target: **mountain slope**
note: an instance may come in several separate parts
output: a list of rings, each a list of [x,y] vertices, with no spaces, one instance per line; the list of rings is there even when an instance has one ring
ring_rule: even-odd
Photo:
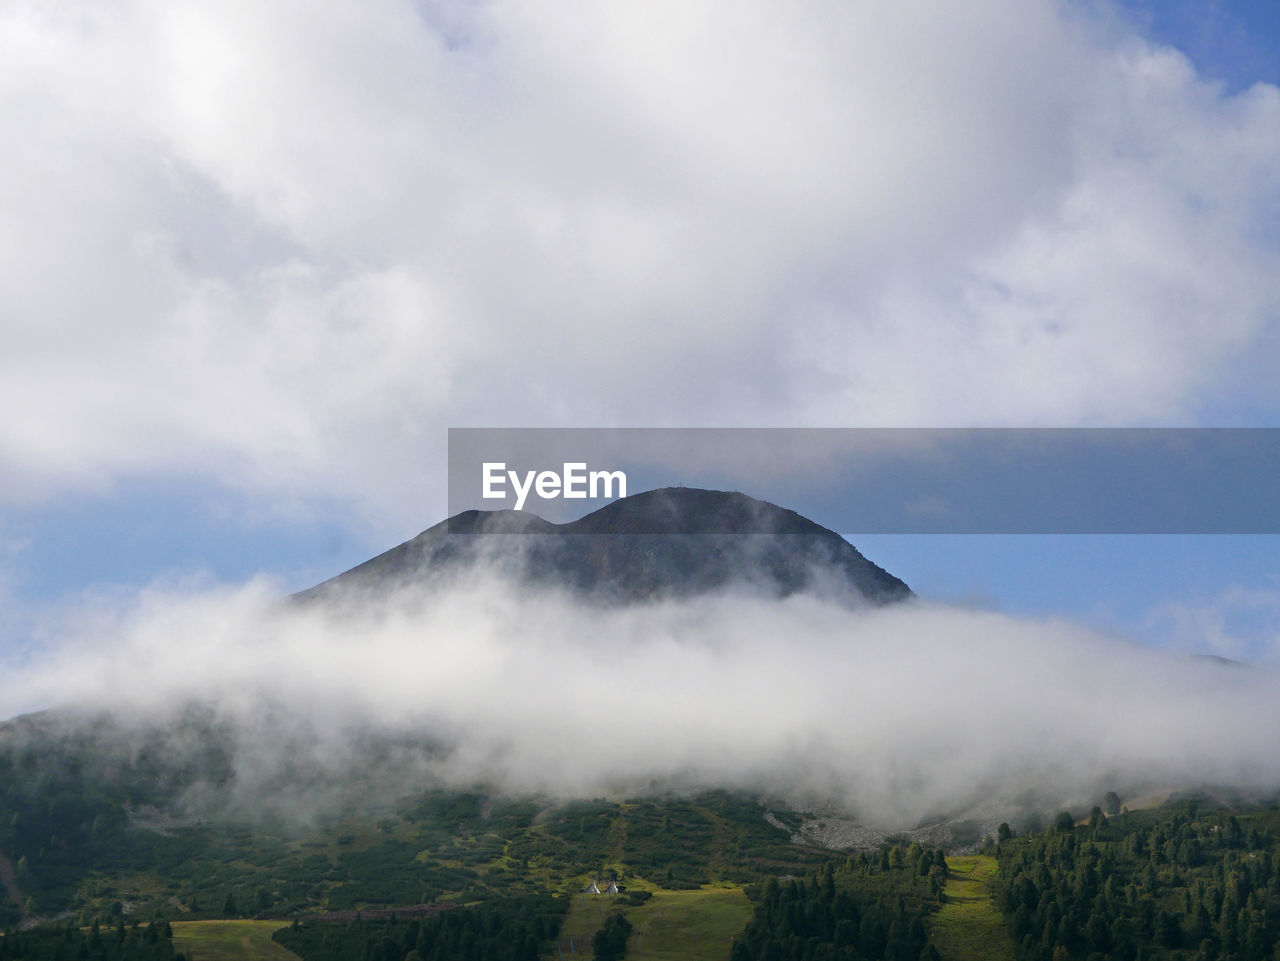
[[[436,525],[414,538],[296,597],[307,599],[335,596],[345,591],[386,592],[419,583],[427,585],[481,565],[531,585],[566,588],[586,598],[605,603],[624,603],[663,598],[692,596],[736,585],[779,598],[798,593],[818,593],[856,603],[885,604],[913,596],[906,584],[868,560],[839,535],[790,510],[739,493],[686,488],[665,488],[622,498],[574,522],[558,525],[523,511],[467,511]]]

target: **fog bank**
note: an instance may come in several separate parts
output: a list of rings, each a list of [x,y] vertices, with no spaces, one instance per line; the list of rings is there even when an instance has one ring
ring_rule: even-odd
[[[904,827],[990,799],[1010,800],[1033,791],[1047,804],[1087,804],[1103,791],[1210,783],[1260,787],[1280,783],[1280,678],[1275,671],[1151,651],[1060,621],[1036,621],[918,602],[857,611],[802,596],[780,601],[729,593],[678,602],[597,609],[555,593],[529,594],[493,577],[480,577],[428,600],[406,592],[370,611],[349,595],[341,605],[282,603],[265,583],[193,596],[151,591],[124,609],[96,612],[62,628],[45,656],[0,674],[0,714],[57,704],[171,724],[190,703],[204,703],[234,737],[234,795],[243,806],[294,807],[341,795],[375,749],[394,757],[397,776],[358,789],[397,792],[427,783],[484,784],[496,790],[582,797],[667,787],[742,787],[844,811],[886,827]]]

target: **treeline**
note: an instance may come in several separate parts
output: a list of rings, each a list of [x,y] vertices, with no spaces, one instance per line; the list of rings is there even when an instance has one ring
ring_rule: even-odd
[[[1064,812],[1049,830],[1017,839],[1003,824],[998,848],[1002,888],[997,901],[1007,918],[1019,961],[1139,959],[1143,961],[1265,961],[1276,957],[1280,940],[1280,813],[1273,809],[1239,814],[1190,802],[1149,814],[1126,814],[1109,819],[1096,807],[1087,825],[1077,825]]]
[[[347,923],[301,922],[275,932],[274,939],[306,961],[536,961],[558,933],[568,907],[568,900],[544,894],[497,900],[473,906],[450,908],[426,917],[409,920],[358,920]]]
[[[226,744],[213,723],[193,709],[169,727],[132,728],[108,715],[30,715],[4,722],[0,739],[0,849],[14,864],[16,882],[26,900],[22,906],[9,903],[0,887],[0,924],[14,923],[23,915],[60,915],[79,908],[82,921],[108,913],[116,895],[105,895],[89,904],[80,892],[91,876],[137,874],[160,862],[169,867],[188,863],[194,851],[158,833],[136,828],[130,812],[169,806],[198,777],[208,784],[223,784],[231,774]],[[176,759],[169,746],[172,739],[188,739],[193,745],[185,756]],[[145,906],[145,917],[164,906],[164,896]]]
[[[755,895],[754,915],[731,949],[730,961],[852,961],[857,958],[905,961],[937,957],[927,940],[925,920],[943,897],[947,866],[943,852],[926,850],[915,844],[886,846],[877,854],[854,855],[838,868],[829,863],[808,878],[770,879]]]
[[[7,930],[0,939],[0,961],[185,961],[183,954],[174,952],[171,929],[167,922],[152,922],[144,927],[136,923],[127,928],[121,923],[105,931],[96,923],[87,931],[75,924],[55,925],[22,931]]]

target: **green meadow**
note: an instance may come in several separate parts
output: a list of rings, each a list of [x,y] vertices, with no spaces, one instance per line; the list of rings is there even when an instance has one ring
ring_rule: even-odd
[[[1013,961],[1013,946],[1003,919],[991,897],[991,886],[998,875],[998,864],[993,857],[976,855],[948,857],[949,874],[946,885],[946,901],[932,918],[929,927],[931,939],[944,961]]]
[[[751,916],[751,904],[741,888],[732,886],[714,886],[691,890],[655,891],[652,898],[641,905],[623,906],[620,898],[581,894],[574,895],[569,912],[559,938],[560,950],[566,958],[591,958],[591,937],[602,925],[605,917],[614,910],[621,910],[634,927],[625,954],[628,961],[726,961],[734,937],[740,933]]]
[[[228,920],[224,921],[207,921],[173,922],[172,927],[175,950],[185,954],[189,961],[300,961],[297,955],[271,939],[275,932],[286,925],[282,921]]]

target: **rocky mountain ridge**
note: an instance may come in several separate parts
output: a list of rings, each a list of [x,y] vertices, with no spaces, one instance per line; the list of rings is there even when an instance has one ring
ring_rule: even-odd
[[[914,596],[904,582],[868,560],[842,537],[795,512],[741,493],[676,487],[653,490],[623,498],[568,524],[554,524],[526,511],[466,511],[437,524],[408,541],[296,596],[303,601],[332,597],[347,591],[385,592],[417,584],[428,586],[480,565],[534,587],[563,587],[588,600],[604,603],[627,603],[692,596],[738,586],[780,598],[799,593],[817,593],[855,604],[887,604]]]

